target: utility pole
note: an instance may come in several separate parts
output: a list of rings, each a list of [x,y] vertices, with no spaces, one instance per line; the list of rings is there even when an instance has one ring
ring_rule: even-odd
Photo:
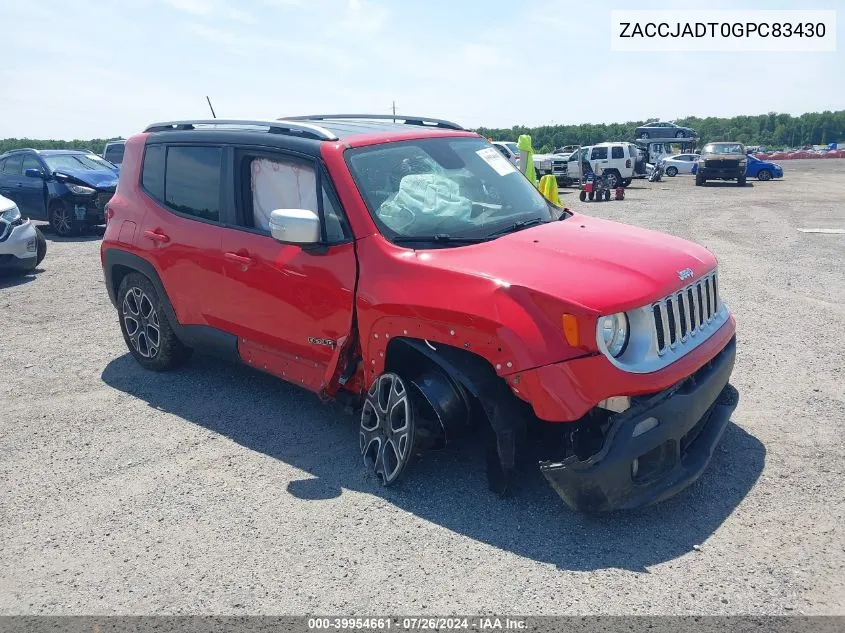
[[[396,110],[396,106],[395,99],[392,103],[392,107],[393,121],[395,124]]]

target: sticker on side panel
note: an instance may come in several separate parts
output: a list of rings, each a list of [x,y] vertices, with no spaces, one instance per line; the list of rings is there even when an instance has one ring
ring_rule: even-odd
[[[496,149],[492,147],[488,147],[477,151],[476,154],[498,173],[501,177],[516,172],[516,168]]]

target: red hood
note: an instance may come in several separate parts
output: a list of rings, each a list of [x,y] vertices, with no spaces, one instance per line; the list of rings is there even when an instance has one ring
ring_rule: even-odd
[[[488,242],[454,248],[411,250],[393,245],[374,235],[358,242],[360,270],[358,293],[360,323],[373,356],[378,357],[375,324],[384,319],[381,332],[412,332],[418,337],[465,346],[484,356],[501,373],[511,373],[595,352],[596,316],[640,307],[665,296],[715,267],[715,257],[705,249],[680,238],[577,214],[569,219],[529,228]],[[572,348],[564,337],[560,320],[564,312],[576,315],[581,344]],[[691,277],[681,281],[678,271],[692,269]]]
[[[623,224],[581,215],[576,215],[566,220],[516,232],[495,240],[468,247],[430,251],[430,265],[497,280],[556,298],[564,302],[600,313],[606,313],[638,307],[665,296],[689,282],[680,280],[679,271],[690,268],[694,279],[716,267],[716,259],[708,250],[684,239]]]

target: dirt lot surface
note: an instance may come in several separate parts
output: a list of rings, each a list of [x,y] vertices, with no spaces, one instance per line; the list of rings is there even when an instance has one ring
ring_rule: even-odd
[[[97,236],[63,241],[48,234],[48,256],[34,275],[0,279],[0,368],[0,614],[225,613],[437,614],[487,612],[530,614],[643,613],[845,613],[845,235],[800,233],[798,227],[845,228],[845,160],[785,161],[786,179],[778,182],[720,183],[697,189],[689,176],[633,184],[624,202],[578,203],[576,191],[565,189],[564,200],[581,211],[675,234],[704,244],[720,257],[721,293],[738,320],[738,358],[733,380],[742,398],[708,471],[695,486],[656,507],[625,514],[586,516],[570,512],[539,477],[527,479],[518,498],[503,501],[487,491],[482,456],[464,446],[426,456],[399,488],[383,489],[366,476],[357,453],[356,419],[296,388],[243,367],[195,356],[186,368],[163,376],[143,371],[127,353],[102,281]]]

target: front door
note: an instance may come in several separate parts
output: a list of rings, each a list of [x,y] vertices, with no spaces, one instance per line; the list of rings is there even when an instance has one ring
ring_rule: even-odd
[[[225,229],[222,243],[227,301],[221,317],[226,329],[239,336],[238,349],[244,362],[314,391],[326,387],[336,368],[340,350],[351,332],[357,264],[351,233],[319,162],[310,158],[243,148],[233,153],[236,196],[234,227]],[[318,247],[279,243],[269,233],[269,212],[281,208],[313,210],[321,217],[324,244]]]

